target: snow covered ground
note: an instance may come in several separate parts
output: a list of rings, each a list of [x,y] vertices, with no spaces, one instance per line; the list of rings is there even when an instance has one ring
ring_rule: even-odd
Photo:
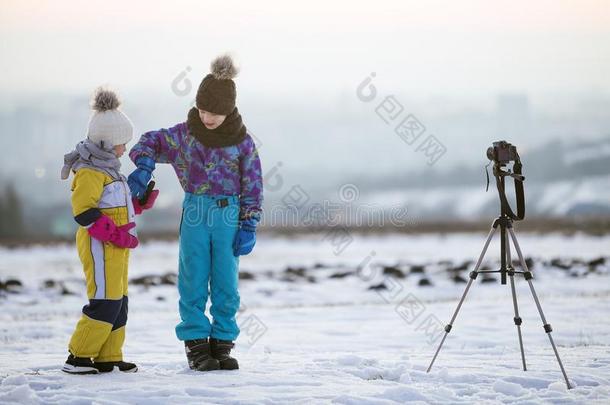
[[[509,286],[478,277],[430,374],[425,372],[443,330],[465,288],[464,279],[483,246],[484,234],[406,236],[402,235],[370,236],[325,234],[294,238],[260,237],[254,253],[241,259],[242,278],[240,287],[243,306],[238,318],[242,331],[235,352],[242,368],[237,371],[194,372],[187,368],[183,348],[172,331],[178,320],[176,288],[172,284],[177,262],[177,243],[151,242],[133,251],[131,262],[130,313],[125,359],[138,362],[140,373],[72,377],[59,370],[67,354],[67,343],[85,300],[81,271],[75,248],[67,245],[0,250],[0,281],[19,280],[0,293],[0,403],[143,403],[150,404],[181,403],[334,403],[338,404],[443,403],[606,403],[610,402],[610,237],[517,234],[523,251],[533,264],[534,283],[574,390],[567,390],[525,280],[517,279],[528,372],[522,372]],[[493,243],[486,264],[494,269],[498,255],[498,242]]]

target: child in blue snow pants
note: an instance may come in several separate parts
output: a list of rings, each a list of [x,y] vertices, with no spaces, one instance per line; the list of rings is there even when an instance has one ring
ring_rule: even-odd
[[[183,214],[180,229],[179,266],[178,287],[180,296],[179,309],[182,322],[177,325],[176,332],[179,339],[185,341],[207,336],[221,340],[234,341],[240,332],[235,317],[239,308],[240,300],[238,289],[238,271],[239,257],[233,256],[233,243],[238,229],[239,199],[234,196],[210,196],[186,193],[183,205]],[[209,295],[211,302],[210,313],[213,318],[212,324],[204,314]]]
[[[189,110],[186,121],[171,127],[144,133],[130,152],[130,157],[138,168],[130,174],[128,181],[134,197],[138,198],[146,191],[156,164],[164,163],[171,164],[185,193],[180,231],[178,290],[180,295],[179,310],[181,321],[176,328],[176,336],[184,342],[189,368],[199,371],[238,368],[238,361],[229,355],[239,334],[236,318],[240,303],[238,288],[238,272],[239,256],[250,254],[256,242],[256,229],[262,210],[263,191],[262,172],[259,156],[253,137],[248,132],[236,106],[236,87],[232,79],[238,73],[229,55],[223,55],[212,61],[211,72],[202,81],[197,92],[196,106]],[[207,301],[211,302],[210,317],[206,316]]]

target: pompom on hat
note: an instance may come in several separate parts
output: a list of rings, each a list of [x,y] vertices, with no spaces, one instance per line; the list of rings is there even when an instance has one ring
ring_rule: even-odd
[[[224,115],[228,115],[234,110],[236,101],[236,87],[233,80],[239,72],[230,55],[225,54],[217,57],[211,62],[210,73],[204,77],[198,89],[196,97],[196,105],[198,109],[217,114]]]
[[[87,136],[92,142],[105,149],[118,145],[127,144],[133,137],[133,125],[129,118],[121,111],[117,108],[120,106],[120,101],[117,96],[113,91],[99,87],[94,94],[92,105],[93,113],[89,122]]]

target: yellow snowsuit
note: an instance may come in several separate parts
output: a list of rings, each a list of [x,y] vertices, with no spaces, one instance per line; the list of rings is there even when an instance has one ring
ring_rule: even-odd
[[[81,225],[76,234],[76,244],[85,275],[89,304],[83,307],[83,314],[76,327],[69,344],[69,351],[76,357],[92,358],[99,362],[122,361],[122,347],[124,342],[128,308],[128,269],[129,249],[118,247],[109,242],[102,242],[89,236],[87,228],[103,214],[111,218],[118,227],[134,221],[134,210],[129,189],[126,181],[114,179],[104,172],[88,168],[82,168],[76,171],[72,185],[72,210],[76,221]],[[135,237],[135,230],[130,231]]]

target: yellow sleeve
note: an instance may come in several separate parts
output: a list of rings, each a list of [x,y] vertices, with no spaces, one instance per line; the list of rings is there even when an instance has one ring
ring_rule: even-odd
[[[101,211],[97,208],[102,195],[104,187],[105,178],[104,174],[96,170],[83,168],[76,172],[72,185],[72,211],[76,222],[83,226],[87,226],[96,221],[101,215]]]

